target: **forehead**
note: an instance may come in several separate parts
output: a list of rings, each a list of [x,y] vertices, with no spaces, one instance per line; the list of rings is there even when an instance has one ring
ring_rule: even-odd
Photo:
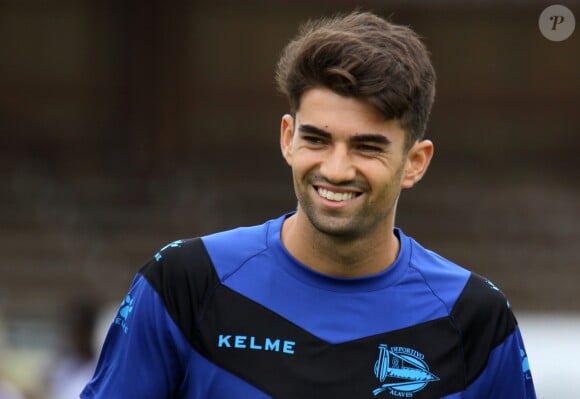
[[[315,88],[305,91],[301,99],[300,106],[296,113],[296,122],[298,126],[306,124],[315,126],[336,135],[379,134],[387,136],[390,141],[398,141],[399,137],[404,140],[404,132],[397,120],[388,120],[368,101],[351,97],[345,97],[325,88]]]

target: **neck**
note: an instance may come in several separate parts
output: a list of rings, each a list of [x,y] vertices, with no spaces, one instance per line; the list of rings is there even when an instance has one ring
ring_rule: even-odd
[[[361,237],[349,238],[331,236],[316,229],[300,212],[286,219],[282,227],[282,241],[290,253],[303,264],[321,273],[337,277],[359,277],[373,274],[383,271],[395,261],[399,251],[399,241],[394,232],[394,222],[381,226],[375,231]]]

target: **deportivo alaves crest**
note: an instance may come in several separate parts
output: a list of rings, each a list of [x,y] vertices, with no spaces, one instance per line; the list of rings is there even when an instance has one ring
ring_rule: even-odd
[[[405,347],[393,347],[389,348],[386,344],[379,344],[379,354],[374,366],[374,374],[382,385],[373,390],[374,397],[384,392],[388,392],[391,396],[407,398],[413,397],[413,394],[423,389],[430,383],[439,380],[437,376],[430,372],[427,364],[425,363],[423,354],[413,349]]]

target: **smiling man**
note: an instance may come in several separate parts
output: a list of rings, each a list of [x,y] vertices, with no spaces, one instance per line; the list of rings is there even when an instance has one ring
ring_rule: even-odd
[[[80,396],[84,398],[310,399],[399,398],[458,398],[505,399],[535,398],[533,383],[519,328],[506,298],[493,283],[424,248],[394,225],[400,190],[410,188],[423,177],[433,156],[433,143],[423,138],[434,97],[435,74],[424,45],[411,29],[391,23],[371,13],[357,12],[348,15],[308,22],[284,50],[277,68],[277,85],[290,102],[289,114],[282,116],[280,140],[283,156],[291,168],[298,205],[297,210],[258,226],[240,228],[191,239],[178,240],[162,248],[138,273],[128,293],[131,309],[122,306],[118,317],[123,323],[112,323],[94,376]]]
[[[398,120],[387,119],[368,101],[338,94],[325,87],[313,87],[304,92],[294,118],[288,114],[282,118],[281,137],[282,151],[293,172],[294,185],[299,204],[296,214],[287,219],[282,229],[282,239],[289,251],[304,264],[324,273],[337,276],[354,277],[380,272],[393,262],[398,254],[399,244],[393,228],[397,200],[402,187],[411,187],[425,172],[433,152],[433,144],[426,140],[414,143],[410,149],[406,148],[406,135]]]

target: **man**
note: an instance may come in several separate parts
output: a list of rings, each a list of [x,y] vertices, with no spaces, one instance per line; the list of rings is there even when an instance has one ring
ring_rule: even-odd
[[[520,333],[506,299],[492,283],[427,250],[394,226],[396,206],[401,189],[411,187],[424,176],[433,154],[433,144],[423,136],[434,96],[435,73],[423,44],[410,29],[390,23],[368,12],[309,22],[285,49],[277,67],[277,83],[290,102],[290,113],[281,118],[281,147],[283,155],[292,170],[298,210],[262,224],[175,242],[160,250],[136,277],[108,334],[94,378],[83,391],[82,398],[248,398],[322,399],[327,398],[535,398],[534,390]]]

